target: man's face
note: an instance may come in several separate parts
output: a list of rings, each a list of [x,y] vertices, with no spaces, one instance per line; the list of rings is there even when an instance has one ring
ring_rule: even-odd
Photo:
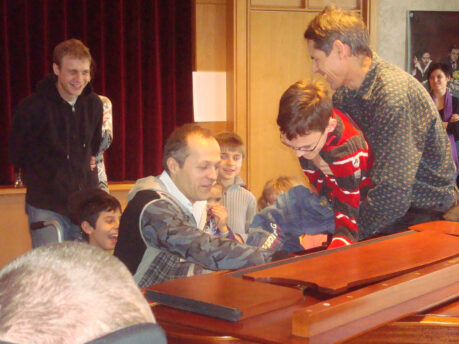
[[[427,53],[427,52],[423,54],[421,58],[421,62],[423,66],[426,66],[429,62],[431,60],[430,57],[430,53]]]
[[[205,138],[199,135],[190,135],[187,139],[189,154],[181,168],[175,160],[170,157],[172,166],[168,165],[171,177],[178,189],[193,203],[197,201],[207,200],[212,187],[217,179],[217,173],[220,162],[220,149],[217,141],[213,138]]]
[[[67,101],[74,101],[82,92],[91,79],[90,72],[90,62],[88,58],[81,59],[75,58],[66,54],[62,59],[60,66],[53,64],[53,70],[57,78],[57,88],[61,97]]]
[[[345,76],[346,71],[339,58],[337,49],[333,47],[328,57],[324,51],[315,48],[315,43],[311,40],[307,40],[308,50],[312,60],[312,69],[313,73],[317,73],[325,77],[325,78],[330,85],[331,89],[335,90],[345,85]]]
[[[327,129],[323,132],[317,131],[313,131],[308,134],[303,135],[299,135],[292,139],[293,140],[289,140],[281,133],[281,140],[283,144],[294,150],[297,157],[302,157],[306,159],[311,160],[318,156],[319,153],[322,149],[326,142],[327,138]]]
[[[459,54],[459,49],[452,49],[450,53],[450,58],[452,62],[456,62],[458,60]]]
[[[89,244],[96,246],[109,251],[114,249],[117,242],[119,225],[120,223],[121,213],[119,209],[115,209],[117,210],[103,211],[100,213],[95,225],[95,228],[89,225],[88,230],[83,228],[89,237]]]
[[[218,172],[219,179],[221,180],[234,181],[235,178],[240,172],[242,164],[243,156],[241,152],[237,150],[231,150],[227,148],[223,148],[220,156],[221,160]]]

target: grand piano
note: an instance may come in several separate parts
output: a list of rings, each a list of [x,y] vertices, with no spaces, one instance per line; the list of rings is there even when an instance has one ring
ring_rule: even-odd
[[[333,250],[318,251],[255,267],[234,271],[204,275],[164,282],[147,288],[146,295],[152,306],[156,319],[166,332],[169,343],[274,343],[278,344],[339,343],[459,343],[459,223],[439,221],[411,227],[409,231],[365,241],[354,245]]]

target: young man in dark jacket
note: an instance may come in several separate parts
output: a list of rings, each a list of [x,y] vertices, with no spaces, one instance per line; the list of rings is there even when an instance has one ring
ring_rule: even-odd
[[[15,111],[9,146],[10,159],[14,166],[23,170],[27,188],[26,199],[26,210],[30,224],[37,221],[56,220],[64,227],[64,240],[73,240],[82,236],[78,226],[73,225],[67,216],[67,199],[70,194],[78,190],[97,186],[97,172],[95,168],[95,159],[101,139],[102,104],[99,98],[92,90],[90,84],[92,58],[88,48],[79,40],[71,39],[60,43],[55,47],[53,55],[53,74],[47,76],[38,83],[36,92],[21,101]],[[31,230],[32,244],[35,248],[34,234]]]

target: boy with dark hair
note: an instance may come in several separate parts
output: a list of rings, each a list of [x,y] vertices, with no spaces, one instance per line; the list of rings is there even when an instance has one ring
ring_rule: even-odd
[[[354,243],[359,240],[359,230],[356,220],[359,213],[359,204],[366,194],[371,185],[369,174],[373,159],[370,148],[363,135],[346,115],[333,107],[326,86],[319,82],[297,82],[288,88],[281,97],[277,122],[281,132],[281,142],[294,150],[306,175],[319,194],[327,197],[332,205],[335,217],[335,231],[329,248],[334,248]]]
[[[232,132],[220,132],[215,137],[220,146],[221,152],[221,159],[218,171],[218,182],[224,186],[223,203],[228,212],[228,225],[232,230],[238,240],[244,243],[247,238],[248,229],[257,210],[256,199],[254,195],[247,189],[243,181],[238,175],[240,172],[243,160],[245,157],[245,147],[241,138],[236,134]]]
[[[112,251],[115,247],[118,237],[118,231],[121,214],[121,205],[117,199],[101,189],[91,189],[76,192],[69,197],[69,213],[72,221],[81,228],[83,237],[90,245],[97,246],[108,251]]]

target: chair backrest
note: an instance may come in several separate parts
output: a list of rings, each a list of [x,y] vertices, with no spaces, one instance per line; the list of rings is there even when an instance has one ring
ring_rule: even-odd
[[[86,343],[87,344],[152,344],[150,343],[159,344],[167,344],[167,340],[163,330],[159,325],[151,323],[144,323],[127,327],[108,334],[102,337],[98,338]]]
[[[62,227],[58,221],[54,220],[50,220],[48,221],[40,221],[32,223],[30,226],[32,233],[34,245],[36,247],[44,245],[49,243],[56,242],[63,242],[64,238],[63,235],[63,231]]]
[[[151,323],[141,323],[143,324],[138,324],[127,327],[108,334],[88,342],[85,344],[167,344],[167,340],[163,330],[159,325]],[[8,342],[0,340],[0,344],[16,344],[14,343]]]

